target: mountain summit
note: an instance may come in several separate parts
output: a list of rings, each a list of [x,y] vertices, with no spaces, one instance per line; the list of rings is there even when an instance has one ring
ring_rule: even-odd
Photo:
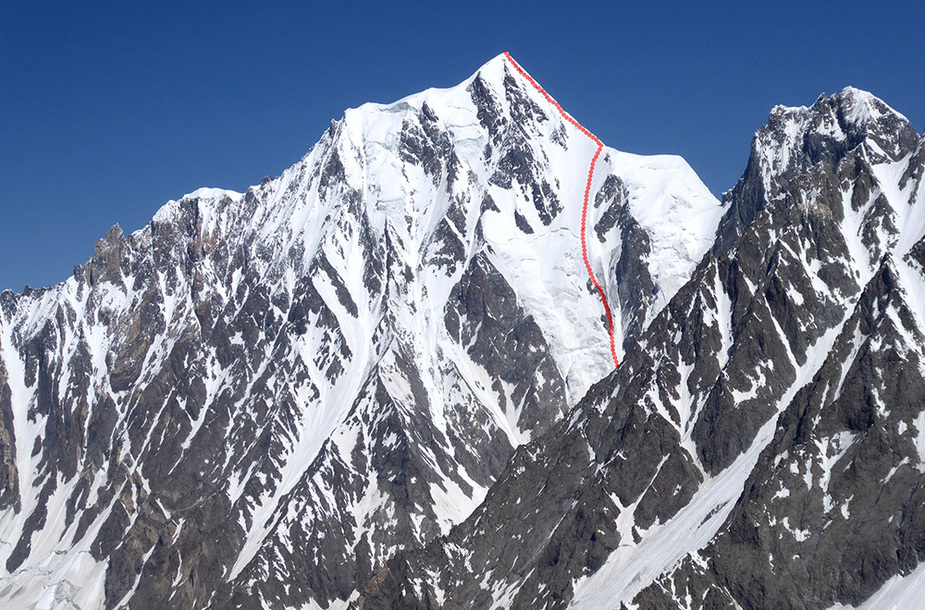
[[[501,55],[457,87],[429,90],[388,105],[368,104],[344,113],[300,162],[244,193],[204,188],[165,205],[145,228],[126,236],[117,226],[97,243],[94,256],[63,284],[21,295],[5,292],[0,299],[0,530],[3,597],[21,604],[47,597],[82,607],[169,608],[327,605],[354,600],[397,551],[425,546],[468,517],[486,497],[517,447],[541,436],[568,413],[612,364],[600,297],[590,288],[579,247],[582,195],[594,147]],[[595,171],[589,213],[589,257],[614,309],[618,350],[633,344],[686,281],[710,245],[723,209],[681,158],[643,157],[604,148]]]

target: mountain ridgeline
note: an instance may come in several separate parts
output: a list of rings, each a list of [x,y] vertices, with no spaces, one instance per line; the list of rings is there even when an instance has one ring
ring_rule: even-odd
[[[907,119],[867,92],[849,88],[804,108],[777,107],[755,136],[743,178],[718,202],[681,158],[638,156],[604,147],[592,180],[587,233],[589,259],[614,312],[620,370],[613,371],[604,309],[584,267],[579,233],[585,180],[595,146],[500,55],[456,87],[348,110],[298,164],[244,193],[205,188],[165,205],[147,226],[127,236],[115,226],[67,282],[45,289],[0,293],[0,602],[22,608],[668,608],[799,608],[890,607],[915,598],[925,545],[925,140]]]

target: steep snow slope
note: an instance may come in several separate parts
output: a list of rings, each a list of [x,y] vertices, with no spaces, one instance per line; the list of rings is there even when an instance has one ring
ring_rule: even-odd
[[[65,283],[45,290],[0,296],[0,559],[4,568],[0,597],[13,601],[141,608],[326,604],[353,598],[397,550],[426,543],[469,515],[487,493],[516,447],[548,430],[611,366],[599,297],[589,288],[576,234],[591,145],[499,56],[458,87],[427,91],[388,105],[369,104],[347,111],[298,164],[244,193],[205,188],[164,206],[147,227],[127,237],[116,227],[97,246],[95,256]],[[674,157],[642,157],[604,149],[592,187],[590,256],[617,315],[617,345],[630,345],[687,278],[711,242],[723,209],[683,161]]]

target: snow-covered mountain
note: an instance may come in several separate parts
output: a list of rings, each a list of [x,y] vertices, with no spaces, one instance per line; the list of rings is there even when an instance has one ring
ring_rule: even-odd
[[[612,367],[602,303],[588,280],[579,242],[582,196],[595,144],[561,115],[502,54],[455,88],[422,92],[389,105],[368,104],[345,112],[303,159],[279,176],[241,193],[205,188],[165,205],[145,228],[127,236],[116,226],[96,245],[95,255],[66,282],[50,288],[0,296],[0,599],[17,607],[101,608],[312,607],[349,604],[382,578],[389,557],[439,540],[490,500],[499,477],[511,477],[510,459],[518,448],[563,425],[574,427],[587,409],[575,406]],[[591,263],[614,311],[618,351],[632,358],[650,340],[653,320],[664,319],[713,242],[726,207],[716,201],[683,159],[667,156],[642,157],[604,148],[591,185],[588,240]]]
[[[364,608],[404,607],[755,608],[918,608],[925,590],[921,576],[925,533],[925,357],[925,140],[906,119],[870,94],[849,88],[832,97],[820,97],[811,108],[774,108],[768,125],[756,134],[745,175],[728,195],[716,242],[688,281],[630,346],[620,369],[593,386],[579,405],[547,434],[522,447],[472,516],[423,550],[399,553],[364,593]]]
[[[621,369],[613,371],[605,311],[584,267],[580,230],[585,184],[596,145],[501,54],[457,87],[347,111],[299,163],[243,193],[204,188],[162,207],[148,226],[128,236],[115,226],[68,281],[48,289],[0,293],[0,602],[15,608],[699,608],[912,608],[925,593],[925,141],[907,119],[870,94],[851,88],[801,108],[776,107],[755,137],[745,174],[720,204],[679,157],[639,157],[604,147],[591,180],[587,237],[590,263],[613,310]]]

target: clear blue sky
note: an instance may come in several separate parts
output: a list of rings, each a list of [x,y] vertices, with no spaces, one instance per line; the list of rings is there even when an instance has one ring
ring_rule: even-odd
[[[302,156],[344,109],[367,101],[388,102],[429,87],[455,85],[497,54],[506,49],[573,115],[609,145],[628,152],[681,154],[716,194],[730,188],[745,167],[751,137],[775,104],[810,105],[820,93],[833,93],[850,84],[871,91],[911,119],[921,132],[925,119],[925,2],[773,2],[760,9],[740,2],[264,2],[66,2],[3,0],[0,4],[0,289],[44,286],[61,281],[92,254],[94,242],[117,222],[128,232],[142,227],[164,202],[205,185],[243,190],[266,176],[276,176]]]

